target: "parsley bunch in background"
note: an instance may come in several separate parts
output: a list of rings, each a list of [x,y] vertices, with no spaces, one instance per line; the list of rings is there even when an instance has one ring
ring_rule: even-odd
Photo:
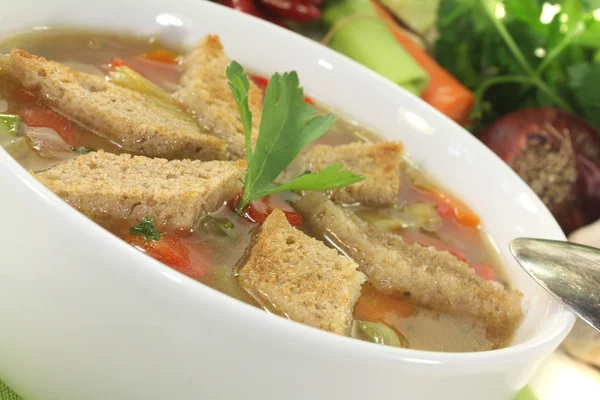
[[[495,120],[510,112],[529,107],[554,106],[578,115],[600,130],[600,10],[600,0],[567,0],[559,1],[525,0],[441,0],[437,21],[439,36],[435,48],[437,61],[468,87],[476,92],[477,102],[473,112],[473,123],[470,129],[476,133]]]

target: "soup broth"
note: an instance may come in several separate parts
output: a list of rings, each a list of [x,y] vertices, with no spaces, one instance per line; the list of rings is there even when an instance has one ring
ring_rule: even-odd
[[[509,281],[503,270],[499,258],[470,210],[424,172],[405,159],[400,178],[400,192],[393,207],[376,208],[346,203],[345,208],[354,211],[362,219],[380,228],[401,236],[405,241],[449,252],[475,269],[476,273],[486,279],[495,280],[508,287]],[[98,222],[125,241],[194,279],[242,301],[260,307],[255,298],[240,288],[237,280],[238,268],[260,224],[237,215],[230,201],[214,213],[203,218],[193,230],[167,233],[163,238],[166,242],[159,252],[145,241],[130,233],[130,225]],[[185,53],[180,49],[165,49],[156,38],[143,38],[84,31],[48,30],[10,37],[0,43],[0,52],[5,53],[16,48],[63,63],[76,70],[102,76],[106,75],[116,60],[122,60],[170,94],[177,88],[182,66],[177,62],[168,63],[139,57],[161,49],[179,55]],[[362,321],[383,322],[403,337],[404,345],[414,349],[451,352],[465,352],[495,349],[508,345],[515,327],[502,330],[488,328],[485,321],[420,307],[412,300],[410,291],[399,297],[382,293],[366,282],[354,310],[354,318]],[[69,146],[119,154],[127,151],[101,133],[70,118],[24,91],[10,76],[0,76],[0,100],[7,102],[1,113],[20,115],[27,127],[49,127],[56,131]],[[381,140],[376,133],[336,112],[337,120],[333,128],[314,143],[336,146],[356,142],[377,143]],[[41,171],[61,161],[45,162],[40,154],[17,154],[11,152],[24,168],[33,171]],[[274,197],[273,202],[293,203],[298,194],[286,193]],[[323,112],[330,111],[326,105],[317,103],[316,107]],[[188,262],[178,264],[177,258],[183,254]],[[311,229],[301,225],[300,229],[312,236]],[[337,247],[333,241],[327,245]]]

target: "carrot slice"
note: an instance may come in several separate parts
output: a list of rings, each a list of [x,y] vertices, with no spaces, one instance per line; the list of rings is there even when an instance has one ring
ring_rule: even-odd
[[[395,18],[381,5],[376,1],[372,0],[371,2],[376,11],[385,23],[396,39],[413,58],[427,73],[431,77],[428,85],[421,95],[422,99],[447,116],[462,125],[466,125],[469,118],[469,113],[474,103],[474,94],[437,63],[433,58],[422,49],[402,31]]]
[[[386,316],[393,315],[401,318],[409,316],[412,311],[412,306],[408,300],[410,297],[410,292],[404,293],[404,298],[400,298],[384,294],[375,289],[373,286],[368,283],[362,286],[361,294],[354,308],[354,318],[361,320],[375,322],[380,322],[384,320]]]
[[[438,213],[443,217],[447,217],[452,216],[461,225],[474,228],[478,228],[481,221],[479,217],[466,205],[459,200],[443,193],[432,193],[438,202]]]
[[[143,55],[142,57],[148,60],[164,63],[173,64],[178,64],[178,55],[174,53],[164,49],[160,49]]]

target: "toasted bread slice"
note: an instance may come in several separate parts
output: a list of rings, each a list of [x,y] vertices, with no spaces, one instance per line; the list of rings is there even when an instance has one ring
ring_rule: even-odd
[[[290,225],[282,211],[276,209],[266,220],[255,237],[247,259],[241,267],[239,274],[240,286],[247,291],[264,307],[276,313],[286,316],[295,321],[343,335],[348,334],[351,324],[354,305],[360,294],[361,286],[365,279],[364,275],[358,271],[355,263],[319,241],[308,236]]]
[[[358,263],[361,271],[367,276],[367,280],[383,293],[401,296],[410,292],[410,298],[418,304],[432,309],[484,319],[488,325],[498,329],[509,329],[517,324],[522,315],[520,302],[522,294],[517,291],[505,288],[502,284],[479,277],[472,268],[449,253],[432,248],[406,244],[399,235],[378,230],[359,218],[355,214],[336,205],[321,193],[314,192],[304,195],[294,206],[303,214],[305,223],[320,237],[335,240],[334,245]]]
[[[133,226],[150,216],[159,230],[190,230],[203,214],[215,211],[226,201],[232,199],[241,190],[245,164],[242,160],[234,162],[224,161],[200,162],[202,161],[154,159],[141,156],[119,155],[99,151],[84,155],[35,175],[41,182],[71,205],[92,219],[104,225],[126,223]]]
[[[182,158],[209,160],[226,159],[226,144],[223,140],[202,133],[198,125],[192,120],[181,118],[169,111],[162,108],[150,99],[141,94],[108,82],[100,77],[74,71],[61,64],[37,57],[20,50],[12,50],[9,61],[10,72],[25,89],[34,93],[45,103],[65,115],[86,125],[120,146],[127,151],[151,157],[160,157],[169,159]]]
[[[216,136],[226,141],[232,156],[243,159],[245,153],[244,134],[240,114],[235,100],[227,83],[226,70],[231,61],[226,55],[218,35],[208,35],[199,42],[196,48],[185,57],[183,63],[183,73],[180,79],[180,87],[175,95],[187,110],[193,113],[197,118],[201,126],[209,130]],[[256,139],[262,115],[263,92],[251,79],[248,99],[249,107],[253,117],[252,123],[253,127],[252,136]]]
[[[332,199],[337,203],[350,204],[359,203],[367,206],[378,207],[387,207],[396,204],[400,188],[400,176],[402,165],[402,144],[398,142],[391,142],[371,144],[357,142],[352,144],[338,146],[318,145],[314,147],[304,156],[306,168],[315,172],[320,171],[335,163],[342,163],[345,169],[365,176],[364,180],[348,186],[333,191]]]

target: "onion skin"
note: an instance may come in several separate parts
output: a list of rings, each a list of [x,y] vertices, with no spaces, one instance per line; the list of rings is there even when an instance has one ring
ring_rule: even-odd
[[[564,140],[570,140],[578,177],[570,189],[575,199],[574,203],[568,206],[554,206],[547,202],[549,208],[563,229],[567,234],[580,227],[594,221],[600,217],[600,137],[595,129],[581,119],[568,113],[553,107],[525,109],[509,114],[495,122],[484,130],[478,138],[514,169],[517,157],[523,152],[531,150],[533,146],[531,140],[542,133],[552,130],[557,136],[549,135],[545,136],[545,140],[549,140],[554,147]],[[533,184],[522,176],[529,185]]]

